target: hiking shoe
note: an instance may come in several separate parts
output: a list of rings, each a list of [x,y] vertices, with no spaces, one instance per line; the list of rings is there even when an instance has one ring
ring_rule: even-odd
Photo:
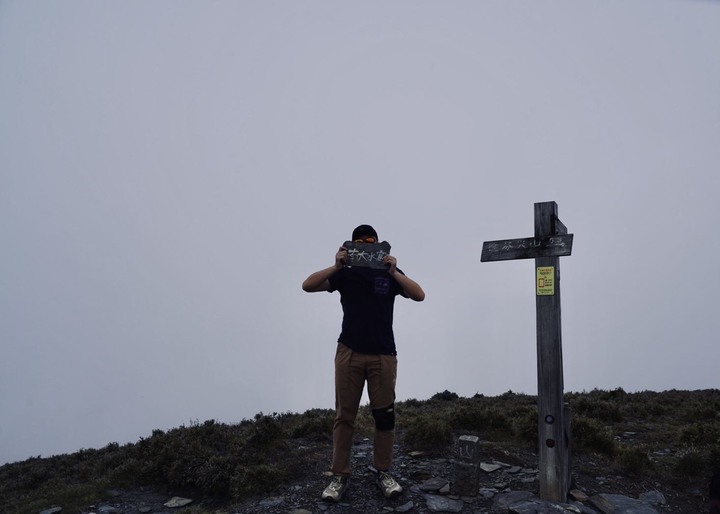
[[[347,488],[348,482],[347,477],[335,476],[330,484],[326,488],[323,492],[321,496],[322,500],[330,501],[339,502]]]
[[[402,488],[392,476],[388,473],[383,471],[379,471],[377,482],[378,486],[383,493],[386,498],[392,498],[402,493]]]

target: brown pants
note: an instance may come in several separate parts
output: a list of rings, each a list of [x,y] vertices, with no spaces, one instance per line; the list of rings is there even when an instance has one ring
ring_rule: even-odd
[[[391,406],[395,400],[395,389],[397,365],[397,356],[385,355],[371,355],[358,353],[339,342],[335,358],[336,415],[333,427],[333,459],[331,471],[334,475],[347,476],[351,474],[351,453],[354,424],[366,380],[371,409],[379,409]],[[394,430],[381,430],[375,429],[373,463],[377,470],[388,470],[392,463],[392,455],[394,440]]]

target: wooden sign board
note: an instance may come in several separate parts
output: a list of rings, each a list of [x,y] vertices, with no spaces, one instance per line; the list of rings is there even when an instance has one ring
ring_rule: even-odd
[[[573,234],[561,234],[552,236],[492,241],[484,242],[481,257],[481,262],[546,257],[555,257],[571,255],[573,239]]]
[[[376,243],[363,243],[357,244],[347,240],[342,246],[348,249],[346,265],[353,266],[367,267],[381,269],[387,268],[382,259],[389,254],[391,246],[387,241]]]

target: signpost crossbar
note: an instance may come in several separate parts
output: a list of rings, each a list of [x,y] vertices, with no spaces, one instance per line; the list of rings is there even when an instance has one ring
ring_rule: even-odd
[[[573,234],[559,234],[559,235],[492,241],[484,242],[481,257],[481,262],[508,260],[525,259],[554,256],[568,256],[572,253]]]

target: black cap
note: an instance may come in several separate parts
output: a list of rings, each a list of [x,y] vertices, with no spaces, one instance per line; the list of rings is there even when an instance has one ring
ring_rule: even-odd
[[[374,237],[378,239],[377,233],[373,227],[369,225],[365,224],[359,226],[353,230],[352,236],[352,240],[360,239],[364,236],[370,236]]]

